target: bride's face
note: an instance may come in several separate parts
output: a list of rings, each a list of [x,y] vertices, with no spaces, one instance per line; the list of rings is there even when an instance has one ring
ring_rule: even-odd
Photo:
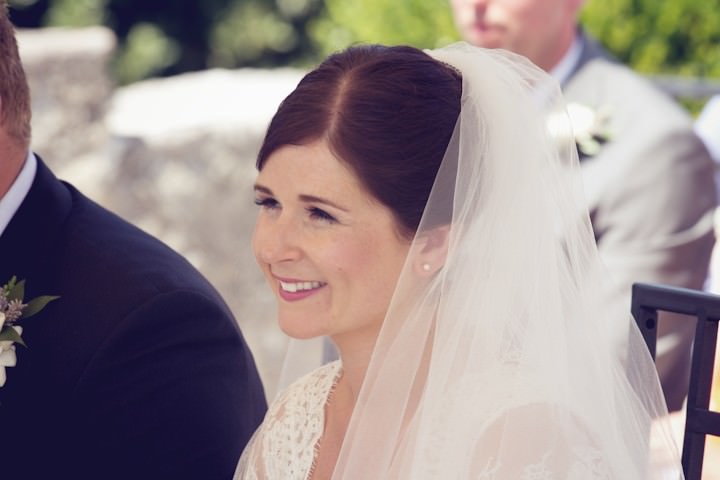
[[[339,343],[351,338],[373,340],[384,317],[409,248],[410,242],[400,237],[392,212],[366,192],[353,172],[334,157],[324,142],[318,141],[307,145],[281,147],[270,156],[258,176],[255,187],[256,202],[260,208],[253,238],[253,246],[257,261],[277,298],[279,323],[284,332],[293,337],[302,338],[330,335]]]

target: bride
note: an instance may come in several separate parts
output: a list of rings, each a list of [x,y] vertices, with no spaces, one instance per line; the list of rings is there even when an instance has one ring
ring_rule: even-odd
[[[427,52],[408,47],[358,46],[331,56],[305,77],[280,106],[269,127],[257,160],[256,202],[260,207],[253,242],[256,257],[278,302],[278,321],[285,334],[300,340],[329,335],[339,352],[340,360],[315,368],[280,393],[240,460],[235,478],[259,479],[628,479],[683,478],[668,428],[660,419],[667,413],[651,359],[625,308],[607,304],[603,294],[605,281],[582,196],[575,148],[557,84],[520,56],[459,44]]]

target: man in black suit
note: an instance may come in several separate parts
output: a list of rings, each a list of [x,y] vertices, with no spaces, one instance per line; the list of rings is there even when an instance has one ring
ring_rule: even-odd
[[[41,295],[60,295],[40,313],[21,322],[26,347],[16,346],[17,365],[7,369],[7,381],[0,389],[0,477],[4,479],[230,479],[242,449],[266,412],[266,400],[254,362],[230,311],[213,287],[183,258],[152,237],[89,200],[69,184],[59,181],[41,160],[30,152],[30,102],[27,82],[18,55],[13,29],[4,1],[0,9],[0,284],[15,276],[26,281],[25,300]]]

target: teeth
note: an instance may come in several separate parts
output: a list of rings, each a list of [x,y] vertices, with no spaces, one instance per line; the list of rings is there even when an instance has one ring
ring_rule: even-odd
[[[280,281],[280,285],[282,290],[292,293],[314,289],[318,288],[325,284],[320,282],[315,281],[309,282],[295,282],[291,283],[285,282]]]

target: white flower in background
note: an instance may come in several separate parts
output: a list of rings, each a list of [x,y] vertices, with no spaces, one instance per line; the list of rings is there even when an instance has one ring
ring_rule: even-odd
[[[567,106],[567,110],[573,131],[575,142],[578,148],[579,153],[588,156],[593,156],[598,154],[603,143],[610,139],[609,125],[610,113],[610,109],[606,107],[594,110],[584,105],[577,103],[571,103]]]
[[[609,125],[610,111],[607,107],[594,110],[587,106],[577,103],[571,103],[566,106],[566,111],[553,114],[549,117],[547,126],[550,133],[561,146],[572,142],[576,145],[578,152],[581,156],[593,156],[598,154],[603,143],[610,139]]]

